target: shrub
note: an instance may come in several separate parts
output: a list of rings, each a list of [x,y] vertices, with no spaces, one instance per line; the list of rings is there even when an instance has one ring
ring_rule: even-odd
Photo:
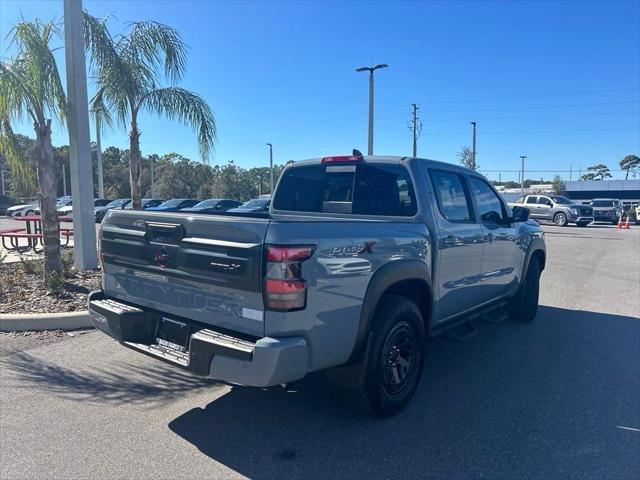
[[[51,272],[45,275],[45,283],[47,291],[56,295],[60,294],[64,291],[64,287],[65,283],[64,275],[56,272]]]

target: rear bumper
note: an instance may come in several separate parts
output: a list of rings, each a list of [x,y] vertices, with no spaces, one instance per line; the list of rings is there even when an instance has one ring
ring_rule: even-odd
[[[123,345],[196,374],[231,383],[249,386],[263,387],[289,383],[304,377],[307,372],[308,358],[308,345],[303,337],[270,338],[266,336],[255,341],[236,337],[228,333],[219,332],[199,323],[186,321],[191,329],[187,352],[182,352],[157,344],[155,337],[156,327],[162,317],[161,313],[126,304],[113,299],[107,299],[101,291],[94,291],[89,296],[88,307],[94,326],[98,329],[117,340]]]

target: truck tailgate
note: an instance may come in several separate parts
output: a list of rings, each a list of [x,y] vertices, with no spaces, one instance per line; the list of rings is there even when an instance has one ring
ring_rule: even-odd
[[[112,210],[101,226],[101,257],[104,269],[103,288],[105,295],[140,306],[159,311],[166,315],[186,318],[206,324],[259,337],[264,336],[264,311],[262,293],[262,246],[270,221],[266,218],[256,218],[176,213]]]

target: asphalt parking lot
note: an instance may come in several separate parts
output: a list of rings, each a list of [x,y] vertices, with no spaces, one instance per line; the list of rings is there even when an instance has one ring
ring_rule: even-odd
[[[311,375],[290,390],[231,387],[199,379],[124,348],[100,333],[92,332],[40,343],[29,338],[0,335],[0,479],[66,478],[99,479],[168,478],[357,478],[635,479],[640,478],[640,227],[624,230],[598,225],[586,228],[545,226],[548,254],[547,267],[542,276],[541,303],[537,319],[532,324],[478,324],[479,333],[462,344],[440,338],[430,342],[423,379],[411,406],[393,419],[374,420],[350,411],[326,386],[321,375]]]

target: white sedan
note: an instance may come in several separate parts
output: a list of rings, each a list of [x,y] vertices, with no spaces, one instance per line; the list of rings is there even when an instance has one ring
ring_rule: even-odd
[[[34,203],[18,205],[13,206],[7,209],[7,216],[14,217],[18,217],[31,215],[35,214],[39,207],[37,202]]]

